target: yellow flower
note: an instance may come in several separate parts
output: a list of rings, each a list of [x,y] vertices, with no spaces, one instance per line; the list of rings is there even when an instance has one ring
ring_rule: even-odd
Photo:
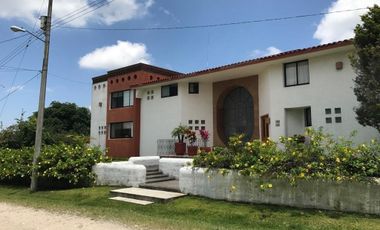
[[[295,156],[296,154],[296,152],[292,152],[292,155]]]
[[[312,166],[313,165],[309,164],[308,163],[307,168],[311,169],[309,168],[312,168]]]
[[[262,185],[261,183],[260,188],[263,189],[264,187],[263,183]]]
[[[287,140],[290,141],[293,139],[289,137],[288,136]]]
[[[232,185],[230,190],[232,191],[232,192],[236,190],[236,187],[233,185]]]
[[[300,177],[302,178],[306,175],[303,173],[304,172],[300,173]]]
[[[341,177],[339,175],[336,179],[338,180],[336,181],[340,181],[341,179]]]
[[[268,184],[268,188],[272,188],[272,184]]]
[[[336,160],[337,163],[340,163],[341,162],[339,157],[337,157]]]

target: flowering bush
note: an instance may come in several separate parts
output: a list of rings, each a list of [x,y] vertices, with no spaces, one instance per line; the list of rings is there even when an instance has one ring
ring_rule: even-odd
[[[94,174],[92,172],[92,166],[100,162],[106,161],[108,160],[98,148],[89,148],[84,145],[76,145],[74,146],[63,144],[46,146],[42,149],[37,165],[38,175],[41,179],[47,183],[60,181],[62,184],[75,185],[89,185],[93,183],[95,178]],[[0,149],[0,181],[10,181],[17,182],[19,181],[28,182],[31,175],[32,161],[34,149],[30,148],[16,149],[7,149]]]
[[[194,144],[197,140],[196,133],[193,131],[189,129],[186,132],[186,139],[188,139],[190,145],[193,146]]]
[[[293,184],[299,179],[325,179],[338,181],[347,180],[371,181],[376,177],[380,177],[380,143],[374,140],[367,144],[363,144],[355,146],[352,141],[341,138],[336,140],[330,135],[323,133],[322,130],[307,129],[302,141],[297,137],[280,137],[280,144],[269,139],[265,142],[255,140],[248,142],[243,142],[243,135],[234,136],[230,138],[227,147],[223,148],[215,148],[213,152],[207,153],[202,152],[194,158],[193,166],[198,167],[205,167],[211,169],[231,169],[236,170],[243,175],[267,178],[284,178],[289,180]],[[271,184],[262,184],[262,188],[268,188],[272,186]]]
[[[209,139],[209,131],[205,130],[201,130],[203,129],[199,130],[200,135],[202,140],[204,144],[204,147],[207,147],[207,143]]]

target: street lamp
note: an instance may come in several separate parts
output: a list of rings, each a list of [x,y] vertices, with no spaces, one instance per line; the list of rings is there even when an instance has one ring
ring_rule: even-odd
[[[21,27],[15,26],[11,26],[10,29],[15,32],[26,32],[43,42],[44,42],[44,55],[41,74],[41,79],[39,100],[37,120],[35,142],[35,149],[33,157],[33,165],[32,170],[31,183],[30,188],[32,192],[37,191],[38,184],[37,167],[37,161],[41,151],[42,139],[42,132],[43,126],[44,112],[46,93],[46,89],[47,75],[49,54],[50,38],[51,24],[52,8],[53,0],[49,0],[48,7],[48,13],[47,17],[41,17],[42,24],[41,22],[41,28],[44,32],[45,40],[43,40],[36,35]]]
[[[25,32],[31,35],[39,40],[43,42],[46,42],[43,40],[39,37],[33,33],[21,27],[15,26],[11,26],[10,29],[14,32]]]

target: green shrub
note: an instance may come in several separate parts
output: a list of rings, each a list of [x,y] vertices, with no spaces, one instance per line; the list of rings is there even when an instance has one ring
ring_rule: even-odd
[[[92,172],[92,166],[100,162],[107,161],[109,158],[104,157],[102,151],[98,148],[90,148],[80,144],[74,145],[59,144],[59,145],[44,146],[39,157],[37,167],[38,171],[38,175],[42,182],[46,183],[46,186],[58,184],[56,182],[65,186],[83,186],[90,185],[94,182],[95,176]],[[0,174],[0,181],[8,181],[19,182],[20,180],[25,181],[30,181],[34,149],[30,148],[24,148],[22,149],[0,149],[0,157],[1,161]]]
[[[293,184],[299,179],[309,179],[313,178],[333,180],[337,181],[348,180],[372,181],[376,177],[380,177],[380,143],[374,140],[367,144],[363,144],[355,146],[350,139],[339,138],[336,140],[330,135],[325,133],[321,130],[307,129],[304,136],[285,137],[281,137],[279,144],[271,140],[264,142],[257,140],[247,142],[243,142],[243,135],[234,136],[230,138],[228,145],[224,148],[216,148],[210,153],[202,152],[194,158],[193,163],[194,167],[204,167],[210,169],[230,169],[237,170],[241,174],[249,176],[258,176],[264,178],[286,178]]]

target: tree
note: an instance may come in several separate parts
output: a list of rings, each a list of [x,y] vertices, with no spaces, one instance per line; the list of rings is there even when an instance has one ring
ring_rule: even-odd
[[[355,53],[351,58],[351,63],[357,75],[354,81],[355,83],[354,92],[360,105],[355,108],[358,122],[365,126],[371,126],[375,128],[380,132],[380,7],[376,5],[372,8],[370,8],[369,12],[361,17],[363,24],[361,25],[357,25],[355,29],[355,36],[353,40],[355,48]]]
[[[82,142],[84,138],[80,137],[88,137],[90,133],[90,112],[87,108],[79,107],[73,103],[62,103],[55,101],[53,101],[48,108],[45,109],[44,120],[43,143],[47,145],[61,143],[77,143]],[[29,147],[34,145],[36,128],[37,111],[25,121],[23,118],[16,120],[16,124],[10,126],[0,132],[0,147],[15,148]]]

